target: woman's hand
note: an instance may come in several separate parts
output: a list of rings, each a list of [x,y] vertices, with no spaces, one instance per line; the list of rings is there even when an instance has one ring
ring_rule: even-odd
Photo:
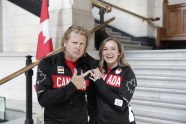
[[[103,76],[100,70],[98,69],[100,68],[95,68],[97,69],[92,69],[91,75],[90,79],[94,81],[94,82],[98,79],[103,78]]]

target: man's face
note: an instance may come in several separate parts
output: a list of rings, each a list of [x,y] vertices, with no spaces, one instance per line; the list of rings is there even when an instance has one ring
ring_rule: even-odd
[[[86,45],[86,40],[87,40],[85,36],[83,35],[81,35],[77,33],[71,32],[69,39],[64,42],[65,52],[65,58],[69,60],[74,62],[76,61],[84,54]]]

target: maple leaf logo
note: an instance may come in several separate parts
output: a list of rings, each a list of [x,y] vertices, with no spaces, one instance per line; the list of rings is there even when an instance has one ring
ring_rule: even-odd
[[[128,81],[127,82],[126,86],[127,86],[129,92],[133,94],[134,92],[135,87],[137,86],[135,77],[134,79],[132,79]]]
[[[42,82],[46,79],[46,74],[42,74],[44,73],[39,69],[38,69],[37,74],[38,77],[37,80],[38,78],[37,83],[38,84]]]

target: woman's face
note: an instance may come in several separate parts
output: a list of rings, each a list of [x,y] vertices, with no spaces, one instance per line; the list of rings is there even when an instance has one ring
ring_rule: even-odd
[[[113,68],[117,66],[118,62],[118,58],[120,54],[118,48],[118,46],[116,42],[112,40],[108,40],[110,41],[107,41],[103,48],[102,55],[103,55],[103,59],[104,59],[106,63],[108,68]]]

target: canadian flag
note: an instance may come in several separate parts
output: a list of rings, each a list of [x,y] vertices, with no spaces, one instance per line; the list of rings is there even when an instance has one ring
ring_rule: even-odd
[[[43,57],[44,57],[49,53],[53,51],[52,38],[50,34],[49,27],[49,16],[48,9],[47,0],[42,0],[42,4],[40,18],[40,27],[41,25],[40,32],[38,38],[38,42],[36,55],[36,59],[38,60],[42,58]]]

